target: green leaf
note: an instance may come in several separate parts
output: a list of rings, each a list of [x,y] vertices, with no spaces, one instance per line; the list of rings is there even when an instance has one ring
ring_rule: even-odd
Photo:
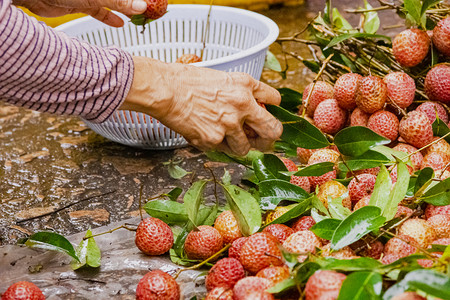
[[[436,65],[439,61],[439,52],[433,44],[431,44],[431,66],[432,66]]]
[[[392,219],[395,215],[397,211],[398,205],[405,197],[406,193],[408,189],[408,185],[410,177],[408,169],[406,165],[402,162],[397,164],[397,181],[394,186],[389,195],[389,200],[382,209],[382,214],[386,219],[388,221]]]
[[[279,179],[289,181],[290,177],[279,172],[284,171],[288,171],[282,160],[275,155],[271,154],[264,154],[264,156],[253,161],[253,167],[256,177],[261,181],[272,179]]]
[[[146,203],[143,208],[151,216],[160,219],[166,223],[170,225],[177,224],[182,224],[188,221],[188,216],[186,212],[185,207],[182,203],[177,202],[168,200],[153,200]]]
[[[25,243],[26,246],[30,248],[38,248],[48,250],[56,251],[68,254],[70,256],[76,260],[76,261],[80,261],[75,252],[73,245],[63,236],[53,232],[37,232],[29,237]]]
[[[348,39],[353,37],[358,38],[366,38],[382,39],[386,40],[390,43],[390,38],[386,36],[382,35],[366,33],[347,33],[345,34],[341,34],[332,39],[330,42],[324,49],[325,50],[329,49],[342,42]]]
[[[208,207],[208,206],[200,208],[199,212],[197,216],[197,222],[198,226],[202,225],[206,225],[211,226],[213,225],[217,217],[218,213],[218,205],[214,205]]]
[[[320,269],[320,265],[314,262],[307,261],[300,265],[300,266],[297,270],[294,275],[294,278],[297,284],[301,284],[307,281],[316,271]]]
[[[379,28],[380,24],[380,20],[376,11],[370,11],[364,13],[364,23],[363,28],[365,33],[375,34]],[[365,8],[365,9],[369,10],[373,8],[367,1],[368,0],[364,0]]]
[[[379,173],[378,173],[373,191],[369,201],[369,205],[379,207],[383,211],[388,204],[390,194],[392,185],[391,180],[389,173],[384,165],[381,165]]]
[[[247,166],[251,166],[253,161],[254,160],[263,156],[263,153],[259,151],[255,150],[250,150],[246,156],[242,157],[230,155],[217,151],[209,151],[205,153],[208,158],[209,159],[213,161],[232,163],[238,163]]]
[[[440,206],[449,205],[450,203],[450,178],[447,178],[434,186],[430,189],[423,195],[418,199],[420,200],[429,203],[436,206]]]
[[[384,265],[377,260],[369,257],[361,257],[353,259],[336,259],[328,257],[329,258],[322,258],[328,262],[325,265],[322,261],[323,269],[343,271],[343,272],[366,271],[372,271]]]
[[[275,150],[280,152],[284,152],[287,157],[297,157],[297,147],[293,145],[283,141],[276,141],[274,147]]]
[[[133,15],[130,20],[133,24],[138,26],[142,26],[151,22],[155,20],[147,18],[142,14],[139,15]]]
[[[425,14],[427,9],[431,7],[436,5],[437,4],[443,0],[423,0],[423,2],[421,10],[421,15],[423,15]]]
[[[300,106],[302,102],[302,94],[294,90],[287,88],[281,88],[277,90],[280,92],[281,96],[281,101],[280,106],[285,109],[292,112],[297,110],[298,106]]]
[[[357,300],[380,299],[381,294],[382,290],[382,278],[380,274],[373,272],[354,272],[356,273],[349,274],[342,284],[341,288],[339,293],[338,300],[352,299]]]
[[[342,220],[349,216],[352,212],[347,208],[342,205],[342,200],[348,197],[348,191],[341,196],[336,198],[331,199],[328,195],[328,209],[330,213],[333,218]]]
[[[429,295],[443,299],[450,299],[450,278],[444,274],[435,271],[433,270],[422,269],[418,270],[415,270],[407,274],[406,275],[403,280],[389,288],[383,296],[383,299],[391,299],[395,296],[407,290],[419,290],[424,292]]]
[[[225,169],[224,171],[224,175],[222,177],[222,183],[228,185],[226,184],[231,184],[231,179],[232,179],[230,174],[228,170]]]
[[[366,206],[357,210],[344,220],[340,224],[336,229],[333,235],[331,242],[331,247],[333,250],[337,250],[349,245],[358,240],[365,235],[373,230],[377,229],[383,225],[385,221],[385,217],[381,216],[381,209],[377,207],[371,206]]]
[[[390,143],[391,141],[377,134],[368,128],[360,126],[351,126],[353,127],[348,127],[342,130],[336,134],[334,141],[339,150],[343,155],[352,156],[359,156],[363,154],[372,148],[376,146]]]
[[[333,17],[332,15],[333,21],[333,25],[339,30],[344,30],[348,31],[349,30],[353,30],[353,28],[350,24],[339,12],[337,8],[333,8],[332,13],[333,11]]]
[[[433,122],[432,126],[433,130],[433,134],[436,136],[442,137],[450,132],[450,130],[448,126],[441,120],[437,117],[435,121]],[[447,135],[445,139],[449,144],[450,142],[450,135]]]
[[[171,177],[175,179],[180,179],[189,174],[192,172],[188,172],[182,168],[177,164],[171,162],[168,166],[168,172]]]
[[[273,224],[283,224],[303,214],[308,210],[310,209],[311,199],[313,198],[309,198],[304,200],[297,204],[293,204],[286,207],[289,209],[289,210],[276,219],[265,225],[267,226]]]
[[[271,105],[267,105],[267,110],[282,122],[288,122],[283,125],[283,133],[281,137],[282,140],[298,147],[309,149],[316,149],[323,148],[329,146],[329,143],[327,139],[320,130],[311,124],[305,119],[297,115],[293,114],[286,110],[280,107]]]
[[[179,196],[181,195],[182,191],[182,189],[178,187],[177,187],[173,189],[166,194],[167,197],[172,201],[176,201]]]
[[[261,201],[261,208],[264,210],[272,210],[283,200],[288,200],[298,202],[309,197],[309,194],[301,188],[288,182],[282,180],[276,179],[269,180],[263,181],[259,183],[259,189]]]
[[[386,146],[380,145],[381,146],[376,146],[371,149],[371,150],[382,154],[387,157],[389,161],[394,163],[397,162],[397,159],[401,159],[404,163],[411,164],[411,162],[409,158],[408,159],[408,154],[405,152],[395,150]]]
[[[268,292],[274,294],[283,292],[288,290],[296,286],[295,281],[293,278],[288,278],[280,282],[266,290]]]
[[[264,65],[264,67],[272,70],[277,72],[281,72],[282,70],[281,66],[275,55],[272,52],[268,51],[267,52],[266,59]]]
[[[419,171],[419,173],[414,187],[414,195],[418,197],[422,196],[420,195],[416,195],[417,194],[419,190],[425,190],[422,188],[426,188],[431,182],[435,175],[433,169],[429,167],[427,167]]]
[[[422,268],[417,262],[418,259],[423,259],[428,258],[424,255],[418,254],[414,254],[406,257],[401,258],[388,265],[383,265],[378,268],[378,270],[385,273],[390,272],[393,270],[400,270],[404,272],[406,272],[421,268]]]
[[[331,10],[331,0],[326,0],[326,5],[324,9],[324,18],[323,16],[324,21],[328,23],[329,24],[331,24],[331,20],[330,16]]]
[[[323,162],[321,163],[314,164],[303,168],[294,174],[296,176],[320,176],[334,170],[334,163],[332,162]]]
[[[199,210],[200,205],[203,201],[203,193],[206,186],[207,180],[199,180],[192,185],[186,192],[183,199],[186,212],[189,219],[196,227],[197,225],[197,213]]]
[[[419,1],[421,0],[404,0],[404,6],[408,14],[410,14],[413,20],[414,20],[417,25],[420,25],[421,23],[421,19],[422,15],[421,13],[422,3]]]
[[[381,164],[385,164],[389,162],[389,159],[385,155],[378,152],[371,150],[369,150],[363,154],[359,156],[347,158],[346,157],[345,161],[348,166],[352,171],[365,169],[377,167],[381,165]],[[349,171],[347,167],[343,162],[339,162],[338,168],[343,172],[347,172]]]
[[[92,235],[90,228],[86,233],[85,237],[88,239],[83,239],[75,250],[76,254],[80,261],[74,260],[71,262],[71,266],[74,271],[86,265],[95,268],[100,267],[101,263],[101,252],[94,239]]]
[[[328,218],[319,222],[312,226],[310,230],[316,235],[321,238],[328,240],[331,240],[336,229],[340,224],[342,220]]]
[[[261,213],[258,202],[251,194],[244,190],[236,186],[232,185],[222,185],[227,202],[229,204],[230,208],[238,223],[240,230],[244,236],[248,236],[258,231],[260,227],[262,222]]]

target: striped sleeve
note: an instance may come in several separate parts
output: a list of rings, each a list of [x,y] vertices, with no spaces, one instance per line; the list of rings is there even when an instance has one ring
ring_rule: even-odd
[[[129,91],[133,77],[133,61],[130,55],[116,47],[104,48],[94,46],[56,31],[26,14],[11,4],[10,0],[0,0],[0,99],[14,105],[48,113],[75,115],[90,121],[99,123],[105,121],[121,104]]]

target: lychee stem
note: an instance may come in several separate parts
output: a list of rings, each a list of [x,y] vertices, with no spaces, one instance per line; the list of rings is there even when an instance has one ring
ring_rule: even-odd
[[[360,182],[358,177],[357,177],[353,171],[348,165],[343,156],[341,153],[339,153],[342,161],[346,168],[350,171],[351,175],[355,178],[358,183]]]
[[[402,108],[389,97],[388,97],[390,104],[394,106],[405,118],[407,114],[405,110]]]
[[[419,149],[409,154],[405,157],[403,158],[408,158],[417,153],[427,148],[443,139],[450,135],[450,132],[447,133],[441,137]]]
[[[130,231],[136,231],[136,229],[131,228],[127,227],[130,225],[135,226],[137,225],[129,224],[124,224],[118,227],[105,232],[100,233],[92,235],[88,237],[83,237],[83,240],[99,236],[106,234],[111,233],[117,230],[122,228],[126,229]]]
[[[142,183],[140,187],[139,198],[139,210],[141,221],[143,220],[142,205],[143,188],[143,185]]]
[[[450,162],[448,163],[447,163],[445,167],[443,169],[439,177],[440,180],[444,174],[444,173],[450,166]]]
[[[227,244],[227,245],[217,252],[205,260],[193,266],[181,269],[178,270],[173,277],[175,278],[173,279],[177,279],[181,272],[188,270],[193,270],[197,269],[206,264],[210,261],[213,260],[219,256],[224,252],[228,250],[231,246],[231,244]]]

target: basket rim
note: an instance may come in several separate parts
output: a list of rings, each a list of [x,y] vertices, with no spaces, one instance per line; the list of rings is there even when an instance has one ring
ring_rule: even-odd
[[[260,21],[268,27],[269,31],[268,35],[259,43],[247,49],[243,50],[231,55],[210,60],[190,64],[199,67],[209,67],[224,64],[244,58],[255,54],[269,47],[277,38],[279,34],[279,27],[273,20],[261,14],[240,8],[231,7],[227,6],[213,5],[213,9],[216,10],[227,11],[233,13],[239,13],[244,16],[253,18]],[[71,27],[81,24],[87,20],[95,20],[91,15],[73,20],[58,26],[54,28],[60,31],[64,31]],[[168,11],[172,8],[185,10],[191,8],[200,8],[209,10],[210,5],[198,4],[170,4],[168,7]],[[125,21],[129,18],[118,12],[114,12],[122,17]],[[154,21],[158,23],[158,20]]]

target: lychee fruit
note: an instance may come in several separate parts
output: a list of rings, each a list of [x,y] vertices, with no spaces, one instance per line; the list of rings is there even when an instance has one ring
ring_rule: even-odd
[[[291,227],[294,231],[294,232],[303,230],[307,230],[311,228],[312,226],[316,224],[315,220],[310,216],[304,216],[302,217],[296,221],[295,221]]]
[[[398,174],[397,169],[397,165],[393,165],[387,170],[390,170],[390,176],[392,184],[395,184],[397,181]],[[413,175],[414,171],[414,168],[409,165],[406,165],[407,168],[410,175]]]
[[[290,183],[300,187],[308,193],[310,193],[311,189],[311,184],[308,176],[298,176],[292,175],[290,181]]]
[[[357,176],[351,180],[348,186],[349,194],[351,201],[354,203],[358,202],[359,200],[368,195],[371,195],[375,185],[376,180],[376,176],[371,174],[362,174]]]
[[[390,254],[385,255],[381,258],[381,262],[385,265],[391,264],[392,263],[396,261],[401,258],[398,254],[392,253],[388,253]]]
[[[350,119],[350,126],[360,126],[367,127],[367,125],[370,115],[359,108],[355,108],[351,114]]]
[[[391,298],[391,300],[425,300],[427,299],[414,292],[404,292]]]
[[[397,105],[402,108],[406,108],[411,105],[414,99],[415,95],[416,86],[414,80],[407,74],[403,72],[393,72],[386,75],[383,80],[386,84],[388,93],[388,97]]]
[[[373,167],[375,168],[370,168],[366,169],[358,170],[353,171],[353,174],[357,175],[366,174],[371,174],[377,176],[380,170],[380,167]]]
[[[433,216],[441,214],[448,215],[450,215],[450,205],[440,206],[435,206],[431,204],[427,204],[427,206],[425,210],[425,216],[427,219],[432,217]]]
[[[365,206],[369,205],[370,200],[371,196],[372,195],[367,195],[362,198],[354,205],[353,210],[354,211],[355,211]]]
[[[402,218],[402,219],[411,215],[412,215],[414,211],[410,208],[400,205],[398,205],[396,214],[395,214],[394,218]]]
[[[299,160],[302,164],[307,164],[308,161],[310,157],[317,149],[309,149],[298,147],[297,150],[297,156]]]
[[[277,206],[275,209],[275,210],[268,212],[267,216],[266,217],[265,224],[269,224],[270,223],[281,216],[288,211],[289,211],[289,208],[286,206]]]
[[[433,133],[432,126],[427,116],[423,113],[419,111],[412,111],[407,114],[407,116],[402,118],[399,125],[399,133],[402,138],[409,144],[413,145],[414,147],[421,148],[428,144],[432,141],[433,137]]]
[[[448,115],[445,109],[441,104],[437,102],[428,101],[419,105],[416,109],[417,110],[422,112],[426,114],[429,119],[431,124],[436,120],[436,114],[444,123],[448,123],[449,120]]]
[[[437,215],[430,217],[427,221],[427,223],[435,230],[437,239],[446,238],[450,238],[450,215],[445,215],[439,214],[441,215]]]
[[[239,260],[239,253],[243,244],[246,242],[247,238],[248,237],[241,237],[232,242],[231,246],[228,251],[228,256],[231,258],[235,258]]]
[[[355,73],[348,73],[339,77],[335,83],[334,88],[334,97],[337,101],[340,107],[346,110],[353,110],[356,106],[355,98],[356,94],[356,90],[358,82],[363,77],[359,74]]]
[[[271,265],[278,266],[283,264],[281,251],[278,247],[278,242],[276,238],[272,235],[267,233],[262,232],[260,233],[256,233],[247,238],[247,241],[243,244],[239,253],[239,260],[246,270],[253,274],[255,274],[261,270]]]
[[[348,259],[354,259],[358,257],[354,252],[349,246],[346,246],[336,251],[332,251],[331,248],[331,244],[326,244],[328,245],[323,246],[321,250],[323,251],[321,253],[323,257],[331,257],[337,259],[343,260]]]
[[[222,235],[224,244],[228,244],[232,242],[242,236],[242,234],[240,230],[236,219],[233,214],[231,210],[227,210],[222,212],[216,219],[214,224],[214,228]]]
[[[396,115],[388,111],[381,110],[376,112],[370,116],[368,122],[367,127],[378,134],[392,141],[396,140],[398,136],[399,121]]]
[[[199,62],[203,61],[202,60],[201,58],[194,54],[183,54],[183,55],[177,58],[176,63],[189,64]]]
[[[401,258],[404,257],[408,256],[417,252],[417,247],[416,247],[418,244],[414,238],[410,236],[400,234],[396,237],[391,238],[385,245],[384,248],[384,254],[386,255],[391,254],[395,254]]]
[[[23,299],[28,300],[45,300],[45,297],[41,290],[34,284],[30,282],[24,281],[19,281],[9,286],[7,290],[2,294],[1,299],[4,300],[19,300]]]
[[[314,84],[315,83],[310,83],[305,89],[303,93],[302,99],[302,103],[305,104],[307,98],[310,92],[310,89],[314,86],[314,88],[312,92],[307,105],[306,112],[308,116],[312,117],[317,106],[321,102],[327,99],[333,98],[334,93],[334,89],[332,85],[323,81],[318,81]],[[301,113],[302,109],[298,112]]]
[[[298,254],[315,253],[316,247],[319,248],[323,245],[314,233],[308,230],[304,230],[302,231],[298,231],[288,237],[283,244],[283,246],[287,251],[291,253]],[[299,261],[302,262],[306,259],[306,255],[301,255],[297,257]]]
[[[367,76],[362,78],[358,83],[355,101],[358,107],[362,110],[367,113],[373,113],[383,108],[385,103],[387,99],[387,89],[386,85],[382,79],[376,76]]]
[[[338,299],[339,292],[343,282],[346,278],[346,275],[334,271],[326,270],[318,270],[309,278],[306,284],[305,289],[305,299],[308,300],[334,299]]]
[[[270,286],[270,282],[268,279],[254,276],[248,276],[238,281],[235,285],[233,289],[234,296],[236,300],[257,299],[260,298],[250,298],[249,294],[256,292],[264,292]]]
[[[180,289],[178,284],[173,277],[166,273],[160,270],[153,270],[142,277],[137,286],[136,293],[136,300],[176,300],[180,299]]]
[[[171,229],[166,223],[159,219],[150,217],[141,221],[138,226],[136,232],[135,239],[135,243],[138,248],[144,253],[148,255],[160,255],[165,253],[170,250],[173,245],[174,241],[174,237],[173,233]]]
[[[259,271],[256,275],[258,277],[265,278],[269,280],[270,282],[270,287],[274,286],[280,282],[290,277],[289,267],[285,266],[271,266],[266,268]]]
[[[308,161],[308,165],[311,165],[323,162],[331,162],[336,163],[339,158],[339,152],[329,149],[320,149],[312,154]],[[316,186],[321,184],[325,182],[336,178],[336,172],[335,170],[326,173],[320,176],[310,176],[309,178],[311,185],[311,189],[315,189]]]
[[[398,63],[404,67],[413,67],[421,63],[427,55],[429,51],[430,45],[430,38],[426,32],[418,29],[413,28],[405,30],[396,35],[392,43],[392,48],[393,54]]]
[[[198,231],[192,230],[187,236],[185,242],[184,249],[189,259],[195,259],[204,260],[210,257],[217,252],[222,249],[223,245],[223,239],[220,233],[213,226],[202,225],[198,227]]]
[[[438,22],[438,24],[434,27],[433,32],[432,40],[434,45],[438,51],[448,57],[450,57],[450,17],[448,17]]]
[[[415,239],[419,246],[425,249],[432,241],[436,239],[436,233],[434,229],[423,219],[413,218],[406,221],[399,227],[398,232],[399,235],[407,235]]]
[[[350,248],[354,250],[355,253],[361,256],[366,257],[370,257],[378,260],[381,256],[383,253],[384,249],[384,245],[378,240],[373,240],[369,242],[367,242],[362,239],[359,240],[350,245]]]
[[[429,99],[435,101],[440,101],[444,103],[450,103],[450,64],[438,64],[431,69],[427,74],[425,80],[425,92]]]
[[[434,152],[434,153],[438,153],[443,156],[442,157],[446,165],[450,160],[450,144],[446,141],[443,139],[438,138],[440,137],[435,137],[431,140],[435,143],[426,148],[422,150],[423,155],[427,155]],[[441,140],[434,142],[439,139]]]
[[[271,234],[277,239],[279,243],[283,243],[286,239],[289,236],[294,233],[293,229],[283,224],[272,224],[264,228],[262,232],[265,232]]]
[[[342,205],[347,208],[351,210],[351,203],[347,188],[342,184],[336,181],[330,180],[320,185],[319,188],[317,195],[318,199],[323,203],[326,208],[328,208],[328,201],[334,199],[344,196],[344,193],[348,195],[342,199]]]
[[[400,143],[393,147],[394,150],[403,152],[409,155],[410,154],[414,153],[414,154],[410,156],[410,159],[412,164],[414,168],[414,170],[418,170],[421,169],[422,162],[423,160],[423,156],[421,152],[417,152],[418,149],[411,145],[403,143]],[[401,159],[404,157],[398,157]],[[407,156],[406,154],[405,157]]]
[[[224,258],[220,260],[211,268],[206,277],[205,280],[206,289],[209,291],[217,287],[224,287],[228,289],[233,288],[237,281],[245,277],[245,271],[241,263],[237,259],[233,258]]]
[[[431,168],[437,173],[441,170],[446,166],[446,162],[442,154],[437,152],[431,152],[427,154],[426,154],[423,159],[422,168],[430,167]]]
[[[231,289],[227,289],[223,287],[217,287],[210,291],[206,296],[205,300],[232,300],[234,299],[233,294],[233,290]]]
[[[147,10],[142,14],[148,19],[155,20],[161,18],[167,11],[168,1],[166,0],[144,0],[147,4]]]
[[[333,134],[337,133],[339,130],[343,128],[346,122],[346,118],[347,114],[345,110],[338,106],[338,102],[334,99],[327,99],[318,104],[314,113],[314,120],[316,127],[320,129],[323,133]]]

